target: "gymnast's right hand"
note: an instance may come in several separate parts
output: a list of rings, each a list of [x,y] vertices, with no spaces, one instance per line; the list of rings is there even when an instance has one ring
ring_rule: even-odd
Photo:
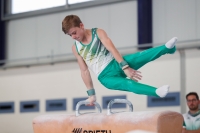
[[[90,104],[86,104],[86,106],[94,106],[94,102],[96,101],[96,96],[94,95],[90,96],[89,97],[86,101],[90,102]]]
[[[141,72],[133,69],[130,67],[128,67],[124,69],[124,73],[126,74],[127,78],[131,79],[137,82],[140,80],[141,80],[142,76],[141,77]]]

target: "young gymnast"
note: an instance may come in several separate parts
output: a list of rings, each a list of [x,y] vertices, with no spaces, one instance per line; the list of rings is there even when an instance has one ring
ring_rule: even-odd
[[[175,37],[168,41],[166,44],[152,48],[139,52],[123,56],[123,58],[103,29],[94,28],[92,29],[85,29],[84,25],[78,16],[74,15],[70,15],[66,16],[62,22],[62,29],[64,33],[69,35],[75,42],[72,47],[72,51],[77,59],[81,72],[82,78],[88,90],[87,91],[89,98],[86,100],[89,101],[91,106],[94,105],[93,102],[96,101],[95,91],[91,77],[88,68],[95,73],[99,80],[106,88],[114,90],[126,91],[131,92],[138,94],[148,95],[152,96],[161,97],[161,98],[166,96],[169,90],[169,85],[164,85],[160,87],[155,87],[148,85],[139,83],[138,80],[141,80],[141,73],[137,70],[147,63],[156,59],[165,54],[173,54],[176,50],[175,44],[178,39]]]

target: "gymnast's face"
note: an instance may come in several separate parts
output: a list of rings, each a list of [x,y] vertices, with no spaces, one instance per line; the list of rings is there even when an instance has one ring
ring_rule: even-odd
[[[70,28],[69,32],[67,34],[73,38],[71,39],[74,39],[80,42],[81,42],[84,35],[84,26],[81,22],[80,24],[80,27],[74,27]]]
[[[198,110],[199,104],[199,99],[198,101],[195,95],[189,95],[187,98],[187,104],[189,108],[189,109],[193,111]]]

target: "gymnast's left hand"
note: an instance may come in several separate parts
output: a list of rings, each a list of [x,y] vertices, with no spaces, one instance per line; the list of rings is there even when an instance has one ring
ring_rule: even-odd
[[[130,67],[128,67],[124,69],[124,72],[128,78],[133,80],[137,82],[140,80],[141,80],[142,76],[141,77],[141,72],[133,69]]]
[[[94,106],[94,102],[96,101],[96,96],[94,95],[90,96],[89,97],[86,101],[87,101],[91,104],[86,104],[86,106]]]

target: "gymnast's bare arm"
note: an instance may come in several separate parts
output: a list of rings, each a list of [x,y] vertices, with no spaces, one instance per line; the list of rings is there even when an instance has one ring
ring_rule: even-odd
[[[94,88],[93,85],[92,79],[90,73],[88,69],[88,67],[83,59],[77,52],[75,45],[73,45],[72,48],[73,53],[77,59],[81,73],[81,76],[88,90]],[[92,103],[96,101],[96,99],[95,95],[91,96],[86,100],[90,102],[91,103],[87,105],[89,106],[93,106],[94,104]]]
[[[124,60],[119,52],[116,48],[111,40],[107,35],[105,31],[101,29],[97,29],[97,33],[99,38],[103,44],[107,49],[108,50],[110,51],[118,63],[122,62]],[[127,76],[128,77],[136,81],[141,80],[142,75],[141,77],[140,72],[133,69],[129,67],[125,69],[124,68],[124,72]]]

